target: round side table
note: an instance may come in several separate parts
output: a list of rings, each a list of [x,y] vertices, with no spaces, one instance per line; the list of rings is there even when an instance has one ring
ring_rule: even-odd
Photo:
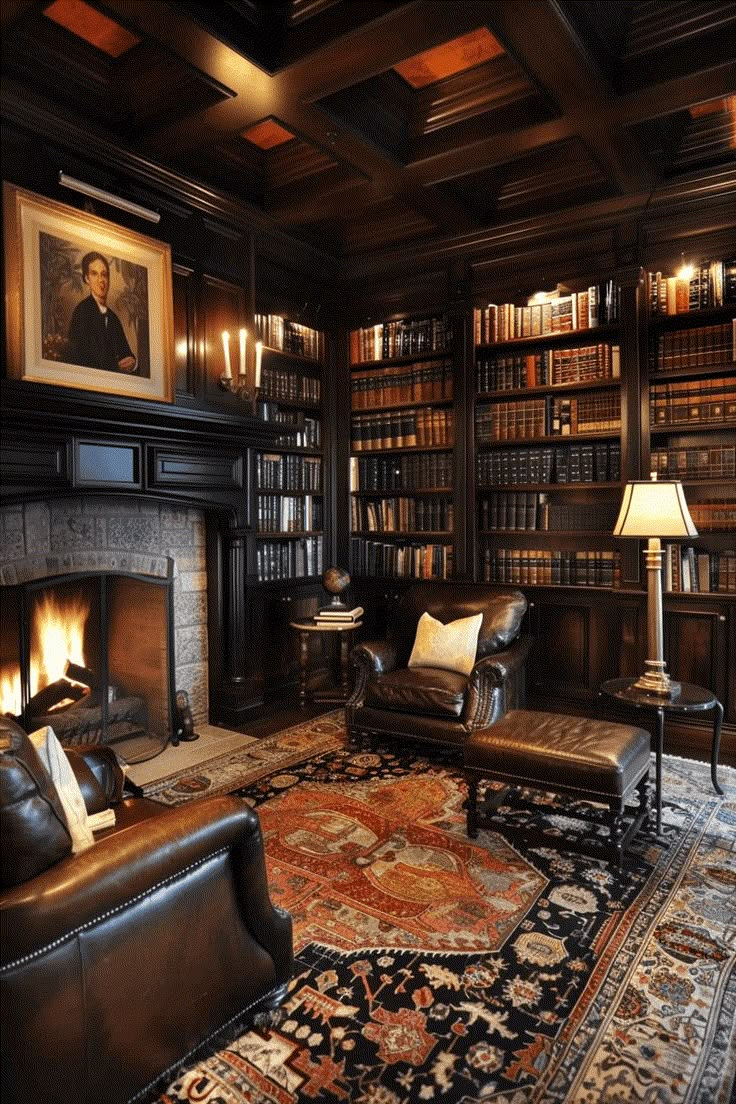
[[[711,750],[711,779],[716,792],[722,795],[724,791],[719,786],[717,778],[718,757],[723,716],[723,706],[711,690],[682,682],[680,694],[671,700],[643,691],[634,685],[637,680],[633,678],[620,678],[607,681],[601,685],[600,692],[611,698],[636,708],[654,711],[656,716],[655,746],[656,756],[656,797],[657,835],[661,833],[662,796],[661,783],[664,725],[666,714],[686,714],[714,710],[713,730]]]
[[[333,701],[337,703],[346,701],[349,694],[349,655],[351,634],[361,627],[364,622],[317,623],[311,617],[291,621],[289,625],[299,633],[300,641],[300,685],[299,694],[300,706],[304,707],[307,703],[307,684],[309,668],[309,644],[310,634],[316,633],[321,634],[339,633],[341,686],[339,691],[318,693],[314,695],[314,701]]]

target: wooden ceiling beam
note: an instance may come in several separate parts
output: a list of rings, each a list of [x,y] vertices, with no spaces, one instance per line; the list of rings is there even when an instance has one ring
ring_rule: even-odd
[[[576,116],[578,134],[617,190],[624,194],[634,193],[653,184],[655,171],[633,136],[622,130],[609,127],[602,123],[601,116],[610,102],[610,91],[593,61],[553,0],[527,0],[522,4],[509,0],[498,0],[493,5],[493,29],[499,39],[523,65],[533,80],[549,93],[564,117]]]

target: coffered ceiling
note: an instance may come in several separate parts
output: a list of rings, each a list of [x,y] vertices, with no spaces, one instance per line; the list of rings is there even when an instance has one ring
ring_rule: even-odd
[[[704,194],[734,195],[736,177],[736,3],[648,0],[416,0],[407,4],[362,0],[223,1],[55,0],[51,3],[3,0],[3,54],[6,94],[34,96],[147,159],[228,195],[336,260],[354,262],[389,250],[422,248],[522,222],[556,224],[593,210],[643,205],[678,181],[706,181]]]

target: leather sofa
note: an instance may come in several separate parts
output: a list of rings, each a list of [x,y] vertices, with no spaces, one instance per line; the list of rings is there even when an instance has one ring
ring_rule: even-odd
[[[521,629],[528,602],[519,590],[470,583],[424,582],[410,586],[399,601],[389,621],[386,639],[359,643],[351,653],[354,675],[353,691],[345,706],[349,739],[355,746],[365,739],[403,741],[407,739],[445,746],[462,746],[470,733],[487,727],[525,702],[524,666],[530,642]],[[420,617],[425,611],[444,624],[482,612],[474,667],[469,675],[428,667],[408,667]]]
[[[2,861],[0,977],[3,1050],[2,1099],[10,1104],[142,1104],[170,1081],[179,1067],[283,1000],[293,967],[291,916],[270,904],[258,816],[236,797],[211,797],[168,809],[142,797],[124,796],[122,773],[110,748],[67,750],[90,813],[114,805],[116,827],[100,834],[91,847],[73,854],[57,792],[29,738],[12,720],[0,717],[0,820]]]

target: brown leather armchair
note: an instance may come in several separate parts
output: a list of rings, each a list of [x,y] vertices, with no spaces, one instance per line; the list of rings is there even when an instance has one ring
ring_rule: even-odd
[[[529,648],[529,639],[520,635],[527,602],[521,591],[472,583],[428,582],[410,586],[400,600],[388,626],[387,640],[361,643],[350,653],[355,675],[354,688],[345,708],[349,740],[356,745],[364,739],[409,739],[447,746],[461,746],[471,732],[488,727],[509,711],[525,704],[524,664]],[[425,611],[444,624],[482,612],[483,618],[478,639],[475,665],[469,676],[429,667],[407,667],[419,619]]]
[[[0,817],[2,862],[0,979],[3,1048],[2,1063],[3,1101],[39,1104],[141,1104],[172,1079],[178,1067],[282,1001],[293,969],[291,916],[270,904],[259,820],[237,797],[211,797],[169,810],[142,797],[122,797],[122,775],[109,748],[67,751],[90,812],[115,803],[116,827],[102,834],[91,847],[74,855],[57,794],[26,734],[5,717],[0,720]]]

